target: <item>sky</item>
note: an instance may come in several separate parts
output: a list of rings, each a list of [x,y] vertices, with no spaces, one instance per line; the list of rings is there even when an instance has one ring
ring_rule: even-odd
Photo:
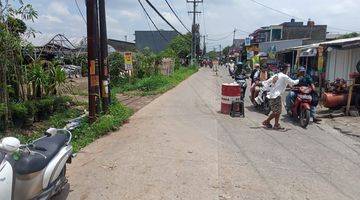
[[[358,13],[360,6],[359,0],[302,0],[300,1],[288,0],[205,0],[203,4],[198,4],[197,9],[203,13],[197,15],[197,20],[200,25],[200,30],[201,34],[206,34],[209,40],[207,42],[208,48],[218,47],[219,44],[225,46],[232,43],[232,32],[236,27],[236,38],[243,38],[258,28],[264,26],[279,24],[286,21],[290,21],[291,17],[272,10],[272,8],[291,15],[303,20],[302,21],[309,19],[314,20],[316,24],[323,24],[328,25],[328,32],[335,33],[341,33],[348,32],[343,30],[354,31],[360,32],[360,16]],[[86,25],[81,15],[76,6],[77,1],[84,16],[86,19],[86,13],[85,0],[24,0],[27,3],[31,3],[38,12],[39,16],[34,22],[27,22],[27,24],[39,32],[36,37],[29,39],[36,45],[40,45],[45,43],[55,35],[59,33],[63,34],[71,40],[75,42],[86,36]],[[137,0],[106,0],[107,18],[108,38],[122,40],[127,36],[128,41],[134,41],[134,34],[135,30],[155,30],[155,29],[145,15]],[[192,21],[192,16],[187,13],[193,8],[184,0],[168,0],[186,26],[190,29]],[[169,21],[182,33],[186,33],[186,29],[182,27],[165,2],[165,0],[150,0]],[[157,16],[155,12],[146,4],[145,0],[141,0],[158,27],[165,30],[170,30],[171,28]],[[260,6],[259,3],[264,5],[268,7]]]

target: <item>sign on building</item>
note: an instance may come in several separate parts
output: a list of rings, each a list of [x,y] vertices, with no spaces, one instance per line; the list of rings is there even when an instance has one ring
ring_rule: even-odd
[[[251,39],[252,38],[248,37],[246,38],[245,39],[245,46],[250,46],[251,44]]]
[[[125,70],[132,70],[133,68],[133,63],[132,52],[125,52],[124,54],[125,66]]]

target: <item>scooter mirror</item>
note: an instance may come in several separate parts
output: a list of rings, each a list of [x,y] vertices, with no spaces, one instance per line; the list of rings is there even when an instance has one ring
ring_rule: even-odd
[[[59,129],[53,128],[49,128],[45,133],[45,135],[49,137],[49,136],[56,135],[56,134],[58,130]]]
[[[2,139],[0,145],[0,149],[1,149],[7,152],[14,152],[18,150],[20,146],[20,142],[17,138],[11,137],[6,137]]]

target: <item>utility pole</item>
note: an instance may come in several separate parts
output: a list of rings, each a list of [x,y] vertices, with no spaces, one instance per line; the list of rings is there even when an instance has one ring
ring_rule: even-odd
[[[236,32],[236,28],[234,28],[233,35],[233,47],[235,44],[235,38]]]
[[[204,35],[203,38],[203,57],[206,53],[206,35]]]
[[[88,55],[88,86],[89,108],[89,118],[90,124],[96,120],[99,92],[99,83],[98,66],[97,51],[96,51],[98,44],[97,38],[98,38],[97,34],[98,30],[97,21],[98,21],[97,14],[97,0],[86,0],[87,12],[87,33]]]
[[[190,11],[188,12],[193,14],[192,35],[192,39],[191,56],[191,65],[194,65],[196,62],[196,58],[197,48],[196,50],[197,44],[197,36],[196,19],[196,14],[200,13],[202,12],[196,11],[197,4],[199,3],[203,3],[203,0],[187,0],[187,3],[192,3],[193,5],[193,11]]]
[[[125,42],[127,42],[127,35],[125,35],[124,38],[125,38]]]
[[[104,112],[107,112],[109,107],[110,101],[110,92],[109,85],[110,79],[109,81],[108,59],[108,49],[107,34],[106,17],[105,0],[99,0],[99,17],[100,25],[99,23],[100,33],[100,86],[101,96],[102,108]]]
[[[222,56],[222,47],[220,43],[219,47],[220,51],[219,49],[219,55],[220,59],[218,60],[221,60]]]

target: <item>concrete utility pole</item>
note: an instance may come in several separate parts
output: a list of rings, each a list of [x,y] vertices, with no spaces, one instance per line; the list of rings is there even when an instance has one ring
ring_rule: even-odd
[[[236,32],[236,28],[234,28],[233,35],[233,47],[235,44],[235,38]]]
[[[97,110],[99,99],[99,78],[98,61],[97,54],[98,38],[97,34],[98,30],[97,21],[98,21],[97,12],[97,0],[86,0],[87,12],[87,27],[88,61],[88,86],[89,108],[89,118],[90,124],[96,120]]]
[[[203,38],[203,57],[206,53],[206,35],[204,35]]]
[[[220,43],[219,47],[220,51],[219,49],[219,55],[220,59],[218,60],[221,60],[222,56],[222,47]]]
[[[196,21],[196,15],[197,13],[201,13],[200,11],[196,11],[197,4],[199,3],[203,3],[203,0],[187,0],[187,3],[192,3],[193,5],[193,11],[190,11],[188,12],[193,14],[192,35],[192,39],[191,56],[191,63],[192,65],[196,63],[196,58],[197,48],[196,50],[197,44],[197,38]]]
[[[109,75],[108,62],[108,49],[107,36],[106,17],[105,0],[99,0],[99,18],[100,22],[99,26],[100,30],[100,89],[101,93],[102,111],[107,112],[109,107],[110,101],[110,92],[109,85],[110,79]]]

